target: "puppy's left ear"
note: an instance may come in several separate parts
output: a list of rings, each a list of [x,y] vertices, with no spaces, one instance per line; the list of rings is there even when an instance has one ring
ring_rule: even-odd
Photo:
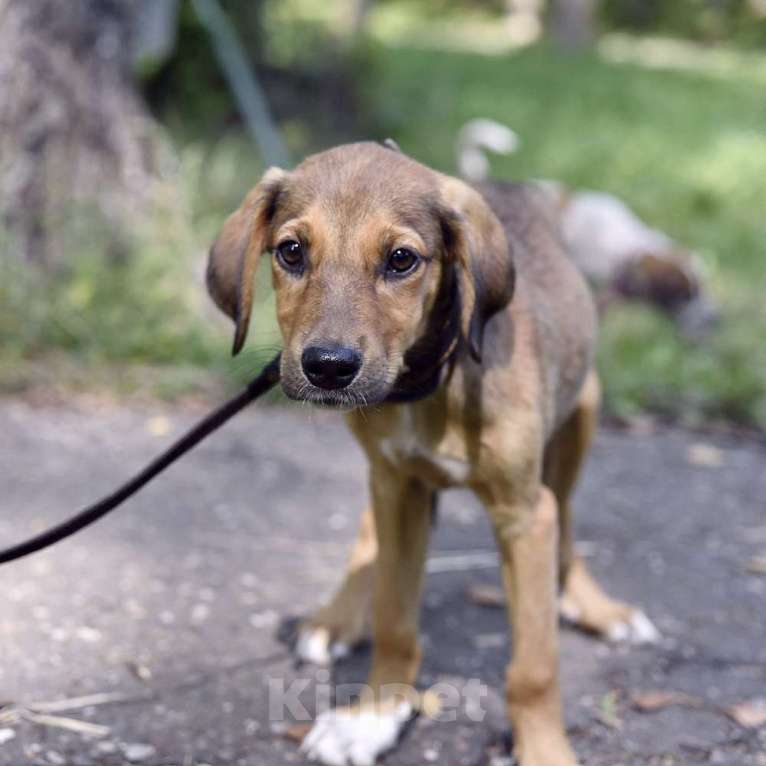
[[[270,245],[271,222],[287,175],[284,170],[274,167],[266,171],[260,182],[249,192],[239,208],[227,218],[221,231],[210,250],[206,275],[208,290],[218,307],[235,322],[235,333],[232,352],[235,356],[241,349],[247,335],[253,300],[253,280],[260,257]]]
[[[458,269],[461,304],[461,326],[471,355],[477,362],[481,362],[484,327],[490,318],[508,305],[513,296],[515,284],[515,270],[512,251],[501,223],[480,194],[467,184],[457,179],[445,177],[441,189],[440,217],[445,250]]]

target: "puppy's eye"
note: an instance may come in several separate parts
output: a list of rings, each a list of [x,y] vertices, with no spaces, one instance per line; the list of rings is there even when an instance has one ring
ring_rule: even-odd
[[[297,272],[301,271],[304,265],[304,253],[302,244],[295,240],[286,240],[278,245],[276,249],[277,261],[287,270],[293,272]]]
[[[387,263],[387,271],[395,275],[400,276],[407,274],[415,270],[420,260],[419,256],[412,251],[406,248],[396,248],[389,256]]]

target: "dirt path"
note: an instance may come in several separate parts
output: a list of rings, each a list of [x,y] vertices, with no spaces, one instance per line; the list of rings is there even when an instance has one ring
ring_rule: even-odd
[[[284,617],[307,613],[335,584],[365,496],[365,463],[335,415],[262,408],[242,415],[110,519],[45,553],[0,570],[0,700],[27,706],[105,692],[88,707],[53,713],[109,728],[99,738],[18,717],[10,707],[0,707],[0,765],[86,766],[137,763],[184,766],[230,764],[261,766],[302,762],[293,743],[283,736],[287,725],[269,719],[270,684],[306,679],[301,700],[312,709],[320,670],[296,667],[276,635]],[[562,634],[562,664],[568,726],[583,763],[592,766],[667,764],[766,765],[766,727],[745,729],[721,712],[727,706],[766,697],[766,579],[752,559],[766,556],[766,450],[757,444],[715,441],[673,430],[641,436],[605,431],[600,436],[577,502],[578,537],[594,568],[615,594],[643,605],[666,636],[659,647],[634,649],[610,648],[569,629]],[[398,751],[385,761],[392,766],[502,764],[501,684],[507,655],[504,612],[472,603],[465,589],[475,582],[495,582],[492,542],[482,512],[467,494],[447,493],[433,545],[422,626],[426,653],[422,684],[445,680],[461,688],[472,677],[491,687],[485,720],[476,723],[462,707],[455,723],[418,719]],[[22,538],[97,497],[138,467],[193,418],[168,409],[115,409],[92,412],[40,408],[0,401],[0,546]],[[682,705],[641,713],[631,701],[636,693],[657,690],[683,693]],[[367,652],[337,667],[335,681],[362,681]]]

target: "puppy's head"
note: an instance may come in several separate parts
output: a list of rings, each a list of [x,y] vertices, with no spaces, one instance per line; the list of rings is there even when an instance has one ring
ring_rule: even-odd
[[[398,376],[405,371],[405,353],[432,331],[429,319],[435,306],[458,300],[461,330],[472,356],[480,358],[483,327],[489,317],[508,303],[513,292],[514,270],[507,242],[500,223],[478,193],[460,181],[438,174],[396,151],[370,142],[344,146],[309,157],[291,173],[271,168],[226,223],[210,252],[207,284],[214,300],[235,322],[234,352],[238,353],[246,337],[253,299],[253,278],[261,253],[270,252],[279,326],[283,337],[282,384],[287,396],[319,403],[350,407],[382,402],[389,395]]]

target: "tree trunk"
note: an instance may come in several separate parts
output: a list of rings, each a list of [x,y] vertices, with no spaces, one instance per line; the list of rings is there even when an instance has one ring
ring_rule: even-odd
[[[369,15],[373,8],[375,0],[347,0],[346,3],[341,4],[340,8],[342,13],[341,28],[345,36],[350,39],[354,39],[365,31]]]
[[[595,20],[597,0],[553,0],[551,4],[551,32],[554,40],[562,47],[568,49],[575,49],[587,46],[592,43],[595,36]]]
[[[0,0],[0,222],[7,250],[21,258],[49,267],[62,262],[64,231],[72,221],[95,215],[116,236],[148,202],[156,173],[157,155],[153,126],[136,91],[131,74],[131,14],[135,3],[129,0]]]

